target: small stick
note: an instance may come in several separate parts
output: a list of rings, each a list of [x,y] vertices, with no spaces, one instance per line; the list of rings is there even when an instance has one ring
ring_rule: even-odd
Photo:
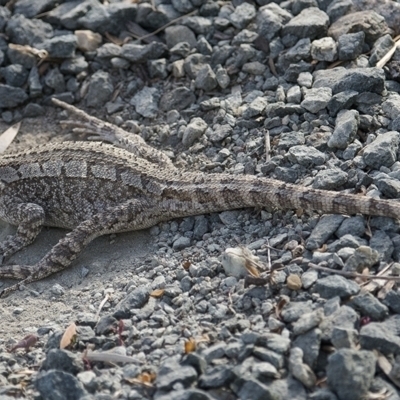
[[[330,268],[323,267],[309,262],[308,267],[318,270],[343,276],[353,278],[373,279],[392,280],[398,282],[400,282],[400,277],[398,276],[385,276],[369,275],[365,275],[358,273],[337,270],[333,270]]]

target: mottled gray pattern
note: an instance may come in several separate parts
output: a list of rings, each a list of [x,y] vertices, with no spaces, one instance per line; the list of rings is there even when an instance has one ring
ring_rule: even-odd
[[[24,279],[20,283],[3,290],[3,295],[17,289],[21,285],[40,279],[68,267],[90,241],[99,236],[105,234],[146,228],[165,220],[193,215],[246,207],[264,207],[273,208],[315,210],[327,213],[354,214],[358,213],[396,218],[400,217],[400,204],[396,202],[303,187],[275,180],[246,175],[210,174],[185,172],[175,168],[165,155],[137,139],[130,141],[119,137],[121,130],[115,126],[114,141],[119,144],[128,143],[127,150],[97,142],[68,142],[53,144],[15,154],[0,156],[0,218],[18,226],[16,235],[0,244],[0,252],[5,256],[9,256],[32,242],[39,233],[43,225],[67,228],[73,230],[34,266],[0,266],[0,278]],[[85,128],[93,131],[103,139],[111,140],[112,125],[108,124],[104,134],[102,130],[104,123],[86,115],[90,122]],[[83,113],[75,108],[56,102],[74,113]]]

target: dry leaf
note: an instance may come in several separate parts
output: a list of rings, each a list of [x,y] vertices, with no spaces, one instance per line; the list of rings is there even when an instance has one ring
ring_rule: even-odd
[[[276,318],[281,319],[281,312],[284,306],[289,303],[289,301],[287,297],[281,297],[281,298],[277,304],[275,306],[275,314]]]
[[[0,154],[4,153],[5,151],[9,146],[10,145],[17,134],[20,128],[21,122],[17,122],[19,123],[13,125],[9,128],[2,134],[0,136]]]
[[[304,246],[300,245],[297,245],[292,251],[292,256],[295,258],[299,257],[303,254],[305,250]]]
[[[391,59],[397,48],[400,44],[400,41],[398,37],[397,38],[397,39],[392,47],[382,58],[376,65],[377,68],[383,68],[386,64]]]
[[[76,323],[72,322],[65,331],[61,339],[60,344],[60,349],[63,349],[69,346],[75,342],[77,334],[76,327]]]
[[[325,253],[327,250],[327,246],[325,243],[323,246],[315,250],[317,252]]]
[[[383,388],[378,392],[373,392],[375,393],[369,392],[367,393],[366,400],[386,400],[389,396],[390,393],[389,392],[387,388]]]
[[[156,376],[157,375],[153,372],[144,372],[140,375],[139,375],[137,379],[138,379],[143,383],[151,383],[155,380]]]
[[[122,46],[124,44],[124,40],[121,39],[117,37],[110,34],[111,33],[106,32],[105,35],[108,40],[113,43],[119,46]]]
[[[286,285],[287,283],[287,287],[291,290],[295,290],[296,291],[301,289],[302,288],[302,284],[301,279],[297,274],[290,274],[287,278]]]
[[[143,373],[134,378],[125,378],[125,382],[126,381],[131,384],[141,384],[147,386],[152,386],[152,384],[155,380],[157,375],[153,372],[143,372]]]
[[[9,351],[11,353],[20,348],[25,350],[27,353],[31,347],[35,345],[38,339],[38,337],[37,336],[33,334],[30,334],[26,336],[21,340],[14,345]]]
[[[256,278],[258,278],[260,276],[259,272],[256,268],[252,263],[252,262],[247,259],[245,261],[245,267],[247,271],[248,271],[250,275]]]
[[[400,387],[400,375],[399,371],[400,367],[398,358],[397,356],[393,367],[390,362],[383,354],[379,353],[377,360],[378,365],[385,374],[397,387]]]
[[[158,298],[162,297],[165,291],[164,289],[157,289],[153,291],[150,294],[151,297]]]
[[[323,377],[319,379],[317,379],[316,384],[317,387],[327,387],[327,377]]]
[[[387,281],[379,292],[378,292],[376,297],[381,300],[385,299],[389,291],[390,292],[395,284],[395,282],[393,281]]]
[[[195,351],[197,346],[196,341],[194,338],[189,338],[184,344],[184,350],[185,354],[187,354]]]
[[[37,49],[28,45],[22,45],[10,43],[8,46],[10,47],[8,48],[14,49],[21,53],[26,54],[31,54],[39,58],[40,59],[44,59],[48,57],[48,53],[46,50],[42,49]]]

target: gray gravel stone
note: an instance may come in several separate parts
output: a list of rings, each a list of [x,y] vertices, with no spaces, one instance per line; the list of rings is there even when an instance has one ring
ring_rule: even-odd
[[[21,65],[17,64],[12,64],[0,69],[0,73],[1,75],[5,80],[7,85],[13,86],[15,87],[19,87],[23,86],[26,82],[28,77],[28,70]]]
[[[292,16],[288,11],[282,8],[276,3],[272,3],[265,5],[258,10],[256,18],[257,31],[260,36],[264,37],[268,40],[271,40],[282,28],[285,24],[291,20]]]
[[[293,35],[302,38],[308,37],[311,41],[316,38],[326,36],[328,30],[329,22],[329,18],[327,14],[319,9],[315,7],[311,7],[305,9],[298,15],[290,20],[282,29],[282,35]]]
[[[383,36],[376,40],[371,51],[371,54],[369,60],[369,64],[374,67],[377,63],[379,61],[384,57],[393,46],[394,45],[394,41],[390,35],[388,34],[387,34]]]
[[[172,246],[175,251],[179,251],[184,249],[190,246],[191,242],[190,238],[183,236],[180,237],[174,241],[173,246]]]
[[[335,116],[340,110],[345,109],[349,109],[354,103],[358,94],[358,92],[349,90],[341,92],[340,92],[334,95],[331,99],[327,106],[331,116]]]
[[[303,353],[303,359],[305,363],[311,367],[313,367],[317,361],[318,356],[320,351],[321,341],[321,329],[315,328],[307,332],[296,337],[293,342],[293,347],[297,347],[302,349]]]
[[[347,298],[354,295],[358,294],[361,288],[355,283],[341,276],[337,275],[332,275],[318,280],[315,285],[315,289],[321,297],[326,298],[331,298],[337,296],[343,298]]]
[[[394,332],[383,323],[371,322],[361,328],[360,333],[360,343],[362,348],[370,350],[378,350],[383,353],[387,355],[392,354],[400,354],[400,339],[395,332]]]
[[[359,399],[366,396],[373,379],[375,372],[375,367],[376,359],[373,352],[362,350],[344,349],[340,349],[330,356],[328,360],[327,372],[328,384],[329,388],[337,394],[340,400],[350,400]]]
[[[337,237],[342,237],[346,235],[361,236],[365,233],[366,227],[365,221],[364,217],[360,216],[356,216],[354,217],[346,218],[342,223],[335,233]]]
[[[311,52],[312,58],[319,61],[323,61],[332,62],[337,59],[337,45],[335,41],[330,37],[326,37],[313,41],[311,45]]]
[[[39,49],[43,49],[48,52],[50,57],[59,58],[71,58],[75,56],[75,51],[77,47],[77,39],[75,35],[69,34],[67,35],[56,36],[50,39],[46,39],[41,42],[38,46]]]
[[[219,142],[221,141],[232,134],[232,128],[229,124],[225,124],[221,125],[220,124],[216,124],[210,136],[210,140],[215,143],[215,142]]]
[[[344,268],[345,271],[356,272],[354,271],[361,273],[364,268],[370,268],[378,262],[379,258],[379,253],[375,250],[368,246],[359,246],[355,251],[352,256],[351,256],[346,260]]]
[[[372,320],[379,321],[384,320],[389,315],[389,311],[387,307],[383,304],[375,297],[370,293],[361,293],[358,295],[353,297],[348,304],[350,306],[354,308],[361,313],[361,315],[370,317]]]
[[[300,348],[292,347],[290,351],[289,361],[288,362],[289,370],[294,377],[302,383],[305,387],[310,388],[314,387],[317,379],[313,371],[307,364],[303,363],[303,352]]]
[[[130,104],[134,105],[137,113],[147,118],[153,118],[157,115],[158,109],[158,101],[160,97],[160,94],[157,88],[151,87],[145,87],[141,90],[131,99]]]
[[[310,269],[302,274],[301,277],[302,286],[304,289],[308,289],[317,281],[318,277],[318,273],[316,270]]]
[[[47,353],[46,358],[41,367],[41,370],[53,370],[53,369],[61,371],[74,375],[84,370],[84,365],[82,360],[73,353],[67,350],[59,349],[52,349]]]
[[[196,101],[196,97],[192,91],[185,87],[179,87],[163,94],[160,100],[160,107],[162,111],[167,111],[173,109],[175,109],[179,111],[183,110]]]
[[[135,289],[131,292],[122,300],[117,304],[116,308],[116,312],[114,315],[116,318],[121,317],[125,318],[130,315],[130,309],[142,308],[147,302],[149,298],[149,289],[142,286]]]
[[[351,13],[340,18],[329,27],[329,36],[333,37],[336,40],[344,34],[353,33],[363,31],[365,34],[365,42],[371,45],[380,37],[384,35],[387,31],[388,27],[383,16],[380,15],[374,11],[369,10],[368,10]]]
[[[224,347],[225,349],[225,343],[223,342],[219,342],[210,347],[206,349],[202,352],[202,356],[205,358],[208,363],[215,359],[221,358],[224,356],[225,352]]]
[[[217,366],[213,368],[201,376],[199,380],[199,386],[204,389],[217,388],[223,386],[229,386],[230,382],[234,380],[235,376],[233,372],[231,367],[223,365],[221,366]]]
[[[6,29],[6,33],[9,38],[11,43],[26,45],[36,46],[41,43],[45,40],[53,36],[53,29],[50,24],[46,23],[39,19],[32,19],[32,20],[25,18],[23,15],[17,14],[11,17],[7,24]]]
[[[400,95],[396,93],[389,93],[389,94],[385,100],[382,104],[382,109],[386,115],[388,117],[393,120],[394,120],[399,116],[400,110]]]
[[[224,68],[220,65],[219,64],[216,68],[216,79],[219,86],[223,89],[224,89],[229,86],[230,80],[230,78],[225,68]]]
[[[327,388],[322,388],[324,389],[318,389],[312,393],[309,394],[308,397],[309,400],[338,400],[337,396]]]
[[[90,107],[98,107],[103,106],[106,102],[110,100],[114,88],[111,80],[110,73],[100,70],[93,74],[90,80],[88,92],[86,96],[86,104]]]
[[[253,378],[248,380],[242,385],[240,385],[240,389],[237,393],[240,399],[247,400],[281,400],[282,398],[268,386]]]
[[[350,11],[353,4],[351,0],[335,0],[331,2],[330,3],[326,10],[327,13],[330,18],[330,21],[333,22]]]
[[[341,67],[329,70],[319,70],[314,73],[314,81],[313,88],[327,87],[331,88],[333,94],[348,90],[360,92],[371,92],[381,94],[384,89],[385,76],[382,69],[376,68],[355,68],[347,70],[347,69]]]
[[[396,313],[400,313],[400,293],[398,289],[396,290],[390,290],[386,295],[386,296],[383,301],[385,305],[387,305],[390,309],[392,311]]]
[[[333,330],[338,327],[346,329],[354,329],[358,328],[359,319],[359,315],[350,307],[346,306],[341,306],[338,303],[340,300],[338,296],[333,297],[325,303],[324,309],[326,317],[321,323],[319,327],[322,333],[321,340],[326,341],[330,341],[331,339]]]
[[[355,348],[358,343],[358,331],[354,329],[350,329],[341,327],[334,327],[332,331],[331,340],[332,344],[336,349],[345,348]]]
[[[339,215],[329,215],[321,217],[317,225],[313,230],[306,243],[306,248],[309,250],[314,250],[321,247],[333,234],[338,228],[344,220],[344,217]]]
[[[363,159],[366,164],[371,167],[378,169],[383,165],[389,167],[397,160],[396,156],[399,146],[399,133],[395,131],[391,131],[382,134],[377,137],[373,142],[369,144],[364,148],[363,155]]]
[[[374,232],[370,240],[370,244],[371,248],[379,254],[379,261],[388,261],[390,260],[394,250],[394,246],[389,236],[386,232],[378,230]]]
[[[26,93],[23,89],[7,85],[0,84],[0,108],[12,108],[17,106],[23,103],[28,99],[28,95]]]
[[[358,31],[360,32],[344,34],[340,35],[337,40],[338,44],[338,59],[344,61],[351,60],[355,59],[362,54],[364,43],[365,35],[364,31]]]
[[[34,385],[44,399],[49,400],[72,400],[82,398],[88,394],[81,383],[72,375],[62,371],[51,370],[40,374],[35,378]]]
[[[294,335],[301,335],[318,326],[324,317],[323,309],[320,308],[310,313],[306,313],[301,316],[296,322],[294,322],[292,327]]]
[[[283,367],[283,365],[284,359],[282,355],[278,353],[268,349],[261,347],[255,346],[252,351],[253,352],[254,356],[263,361],[272,365],[277,369],[279,369]]]
[[[311,148],[305,145],[297,145],[299,146],[294,146],[289,149],[288,156],[289,160],[293,163],[296,163],[304,166],[315,165],[322,165],[325,161],[325,154],[316,149]]]
[[[199,70],[195,80],[195,84],[196,88],[201,89],[205,91],[210,91],[212,90],[218,85],[215,73],[214,72],[209,64],[206,64]]]
[[[329,147],[344,149],[353,141],[356,135],[359,125],[359,115],[358,111],[354,110],[341,110],[338,114],[334,131],[331,137],[328,142]]]
[[[315,177],[313,184],[313,188],[317,189],[332,190],[336,189],[340,187],[346,183],[348,179],[348,174],[345,172],[337,168],[330,168],[332,169],[323,170],[319,172]]]
[[[315,114],[327,107],[327,106],[330,101],[332,96],[332,92],[331,88],[322,87],[317,89],[310,89],[306,92],[304,100],[301,102],[301,106],[310,112]]]
[[[390,199],[396,199],[400,197],[400,181],[396,179],[384,178],[380,178],[382,179],[377,179],[376,178],[375,183],[377,187],[382,193],[384,196]]]
[[[180,385],[184,388],[189,388],[197,379],[197,372],[193,367],[189,366],[178,366],[164,374],[161,374],[161,369],[159,375],[157,375],[155,382],[159,390],[168,390],[172,389],[176,385]]]
[[[256,15],[256,10],[254,6],[250,4],[245,2],[236,7],[235,11],[231,14],[230,13],[229,19],[233,26],[234,26],[239,29],[242,29],[246,27],[249,23]]]
[[[186,26],[187,26],[196,33],[199,34],[207,34],[213,26],[211,20],[203,17],[201,16],[193,16],[187,18],[183,21]]]
[[[197,118],[193,118],[187,126],[185,130],[183,135],[182,142],[185,146],[189,147],[190,146],[198,139],[202,136],[207,128],[207,124],[206,123],[202,118],[196,117]]]

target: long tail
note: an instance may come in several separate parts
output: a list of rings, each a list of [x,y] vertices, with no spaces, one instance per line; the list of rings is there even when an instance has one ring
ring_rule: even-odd
[[[346,214],[351,215],[360,213],[365,215],[378,216],[383,216],[400,219],[400,202],[393,200],[387,200],[377,199],[361,195],[314,189],[267,178],[260,178],[248,175],[206,174],[189,174],[189,179],[182,181],[176,182],[175,190],[179,191],[179,199],[195,202],[200,206],[199,213],[203,213],[248,207],[259,207],[285,209],[302,209],[310,211],[318,211],[326,213]]]

